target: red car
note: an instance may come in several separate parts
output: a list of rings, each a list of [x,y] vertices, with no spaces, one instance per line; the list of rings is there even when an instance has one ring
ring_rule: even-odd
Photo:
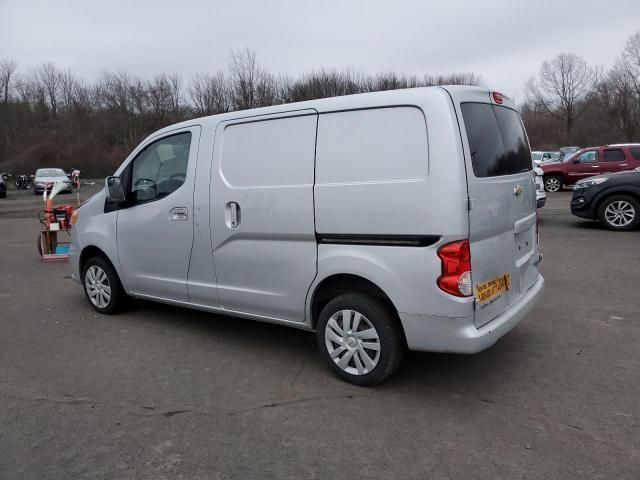
[[[640,167],[640,144],[617,144],[583,149],[560,162],[544,163],[540,165],[544,173],[544,187],[547,192],[557,192],[567,185],[572,185],[580,180],[591,176],[630,170]]]

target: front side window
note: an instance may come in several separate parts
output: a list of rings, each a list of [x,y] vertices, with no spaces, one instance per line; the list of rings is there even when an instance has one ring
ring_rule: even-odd
[[[625,155],[622,149],[609,149],[604,150],[603,157],[604,162],[620,162],[625,160]]]
[[[191,139],[191,132],[185,132],[163,138],[150,144],[143,149],[132,162],[127,199],[134,203],[146,202],[162,198],[176,191],[185,182]]]
[[[629,150],[634,160],[640,160],[640,147],[631,147]]]
[[[578,162],[581,163],[593,163],[598,161],[597,151],[593,150],[592,151],[588,151],[583,153],[577,157]]]
[[[491,177],[515,174],[532,170],[531,153],[523,125],[519,115],[516,111],[506,107],[482,103],[462,103],[461,108],[468,139],[473,170],[476,177]]]

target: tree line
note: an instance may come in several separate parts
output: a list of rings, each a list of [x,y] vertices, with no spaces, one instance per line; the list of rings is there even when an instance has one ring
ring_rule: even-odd
[[[42,166],[78,167],[91,177],[111,174],[132,148],[150,133],[169,124],[196,117],[238,110],[350,94],[444,84],[484,85],[482,77],[474,73],[417,76],[386,72],[372,75],[352,70],[317,70],[296,77],[274,74],[259,63],[253,50],[231,51],[226,69],[211,73],[201,73],[186,81],[179,73],[161,73],[150,79],[142,79],[125,72],[102,72],[94,83],[87,83],[69,71],[48,62],[22,72],[14,60],[0,60],[0,171],[30,172]],[[607,73],[574,54],[560,54],[542,64],[539,74],[529,80],[526,87],[527,98],[520,107],[533,147],[546,149],[568,144],[590,145],[639,140],[640,132],[640,31],[630,38],[612,68]]]

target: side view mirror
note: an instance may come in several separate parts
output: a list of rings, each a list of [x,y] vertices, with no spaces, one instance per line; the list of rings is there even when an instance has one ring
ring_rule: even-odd
[[[120,178],[116,176],[110,176],[105,179],[106,191],[106,197],[109,202],[119,203],[125,201],[125,196],[123,188],[121,182]]]
[[[573,158],[572,163],[576,164],[580,163],[580,160],[578,159],[574,159]]]

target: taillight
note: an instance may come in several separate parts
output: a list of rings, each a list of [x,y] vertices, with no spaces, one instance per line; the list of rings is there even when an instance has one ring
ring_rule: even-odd
[[[468,240],[463,240],[446,244],[440,247],[436,253],[441,260],[441,275],[437,281],[439,288],[449,294],[460,297],[467,297],[472,295],[471,261],[470,254],[470,246]]]
[[[499,92],[495,91],[493,91],[492,94],[493,99],[496,104],[502,104],[503,102],[503,94]]]

